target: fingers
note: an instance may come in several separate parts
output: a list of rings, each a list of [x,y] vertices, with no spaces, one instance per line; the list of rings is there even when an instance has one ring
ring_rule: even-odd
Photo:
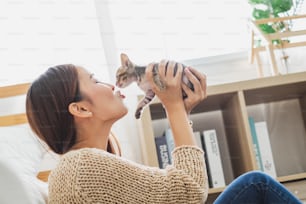
[[[181,78],[183,70],[183,66],[182,65],[177,63],[173,61],[162,60],[159,64],[158,67],[158,73],[161,80],[166,83],[173,79],[177,80]],[[176,66],[177,64],[177,68]]]
[[[161,61],[158,66],[158,73],[161,79],[164,79],[166,74],[166,68],[168,61],[166,60],[161,60]]]
[[[176,63],[173,61],[169,61],[167,65],[167,73],[165,73],[169,76],[174,76],[174,68]]]
[[[188,67],[189,71],[196,77],[197,81],[199,81],[201,85],[202,89],[206,90],[206,85],[207,87],[206,82],[206,75],[191,67]]]
[[[182,88],[184,92],[185,92],[187,96],[189,96],[193,93],[195,92],[193,91],[184,83],[182,83]]]
[[[189,81],[193,84],[194,90],[194,92],[200,94],[201,92],[202,97],[201,97],[202,99],[206,98],[206,75],[205,75],[197,70],[191,67],[186,67],[184,71]],[[190,93],[190,89],[189,91],[187,90],[186,94]]]
[[[180,70],[181,68],[182,70],[182,65],[175,62],[176,61],[171,61],[163,60],[159,63],[158,71],[160,76],[163,77],[167,75],[172,76],[176,76],[177,71],[179,66],[181,67]],[[175,69],[176,64],[178,64],[178,65],[177,69]]]
[[[182,78],[183,71],[183,67],[181,63],[177,63],[177,67],[176,71],[175,76],[180,79]],[[173,67],[173,72],[175,70]]]

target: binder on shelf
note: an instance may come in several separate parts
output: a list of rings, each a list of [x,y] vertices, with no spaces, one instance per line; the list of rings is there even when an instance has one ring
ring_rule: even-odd
[[[155,142],[157,154],[158,159],[159,167],[163,169],[168,165],[170,164],[170,152],[169,154],[168,146],[166,141],[166,137],[163,135],[164,136],[155,137]]]
[[[172,163],[172,154],[171,154],[175,147],[174,139],[173,136],[171,128],[167,128],[165,131],[165,136],[168,149],[169,155],[169,161],[171,165]]]
[[[263,170],[266,173],[275,178],[277,176],[274,162],[271,145],[270,143],[269,132],[268,134],[267,123],[264,121],[260,122],[255,122],[255,125],[256,133],[258,141],[262,164]]]
[[[212,182],[212,187],[214,188],[219,187],[223,187],[226,185],[225,182],[224,174],[222,165],[221,158],[216,132],[215,128],[210,130],[204,130],[203,133],[204,140],[206,153],[208,162],[208,166],[209,172],[211,176]]]
[[[254,119],[253,117],[249,117],[249,122],[251,133],[252,140],[254,152],[258,170],[264,171],[261,159],[261,156],[259,146],[258,140],[255,127]]]

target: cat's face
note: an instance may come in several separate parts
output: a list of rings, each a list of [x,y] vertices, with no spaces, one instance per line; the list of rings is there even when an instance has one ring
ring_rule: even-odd
[[[126,72],[126,67],[122,67],[122,66],[118,68],[116,75],[116,86],[120,88],[124,88],[129,85],[129,84],[133,81],[129,82],[128,77],[127,70]]]
[[[119,88],[124,88],[131,84],[134,80],[135,82],[135,71],[133,63],[130,61],[127,55],[122,53],[121,56],[121,66],[117,69],[116,76],[116,86],[121,87]]]

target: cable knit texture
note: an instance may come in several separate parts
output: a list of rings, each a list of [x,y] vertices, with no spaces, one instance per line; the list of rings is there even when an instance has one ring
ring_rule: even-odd
[[[204,159],[204,153],[201,149],[191,146],[182,146],[177,148],[172,152],[173,164],[168,166],[164,169],[155,168],[141,165],[114,155],[102,150],[91,148],[86,148],[72,151],[65,154],[61,159],[58,165],[51,173],[49,179],[49,204],[74,203],[93,203],[144,204],[165,204],[170,203],[177,204],[182,203],[199,204],[204,203],[207,197],[208,187],[206,170]]]

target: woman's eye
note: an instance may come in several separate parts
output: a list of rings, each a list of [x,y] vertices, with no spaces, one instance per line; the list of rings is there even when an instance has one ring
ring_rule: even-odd
[[[100,80],[93,78],[95,79],[93,79],[95,83],[101,83],[101,81],[98,81]]]

